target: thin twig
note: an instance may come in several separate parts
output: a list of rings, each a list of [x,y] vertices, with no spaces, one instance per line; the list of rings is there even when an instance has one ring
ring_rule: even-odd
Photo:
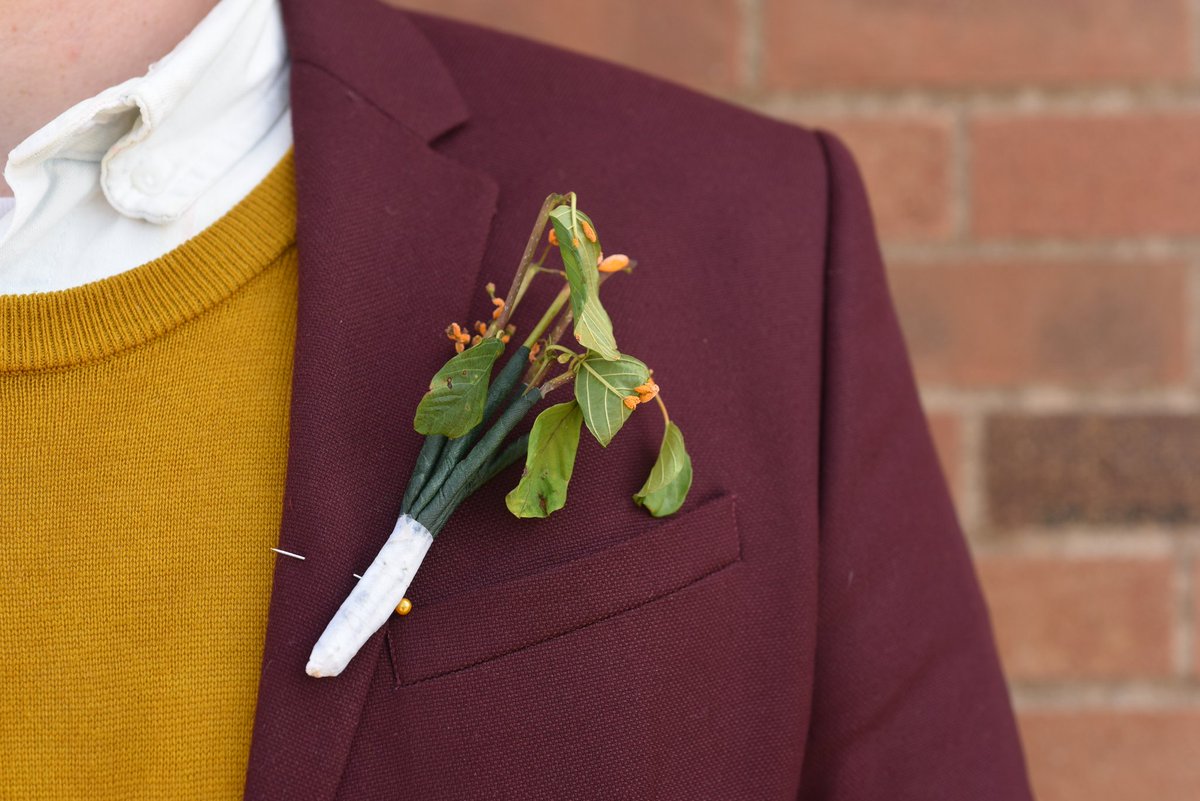
[[[656,394],[655,398],[661,410],[664,421],[665,427],[669,427],[670,423],[670,419],[664,402],[661,397],[661,394]]]
[[[555,193],[548,196],[541,207],[515,274],[512,284],[505,300],[505,306],[500,315],[489,327],[489,334],[495,331],[503,330],[513,312],[518,300],[524,280],[548,220],[549,213],[555,207],[566,201],[565,196]]]
[[[575,379],[575,372],[571,370],[567,370],[551,379],[539,387],[542,396],[544,397],[555,389],[568,383]]]
[[[544,313],[542,317],[529,333],[524,345],[531,348],[570,297],[570,284],[565,284]]]

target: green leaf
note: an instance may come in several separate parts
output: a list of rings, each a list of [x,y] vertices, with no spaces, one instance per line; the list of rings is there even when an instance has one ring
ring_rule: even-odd
[[[677,512],[684,502],[691,485],[693,475],[690,457],[685,448],[683,436],[679,428],[673,423],[668,422],[658,457],[644,485],[633,497],[634,501],[645,508],[655,517],[664,517]]]
[[[574,384],[575,395],[588,428],[602,446],[606,447],[633,411],[624,405],[624,397],[637,394],[633,389],[649,380],[649,370],[643,362],[629,355],[622,355],[615,361],[607,360],[596,354],[589,353],[581,362]]]
[[[584,233],[583,222],[587,222],[595,233],[595,226],[587,215],[576,209],[574,228],[572,224],[572,213],[570,205],[560,205],[551,210],[549,220],[555,232],[568,281],[571,287],[571,299],[575,338],[584,346],[603,355],[605,359],[616,360],[620,356],[616,343],[611,320],[599,300],[599,273],[597,265],[601,250],[600,242],[591,242]]]
[[[538,415],[530,433],[525,467],[520,482],[506,497],[506,506],[518,518],[543,518],[565,505],[568,484],[572,474],[579,439],[582,416],[579,406],[574,400],[547,408]]]
[[[570,205],[558,205],[549,212],[549,220],[555,232],[567,277],[572,289],[571,300],[573,313],[578,317],[585,299],[598,293],[599,275],[597,264],[601,249],[599,241],[592,243],[584,234],[582,222],[586,221],[595,230],[595,226],[587,215],[576,209],[574,226],[572,226],[572,211]]]
[[[453,438],[463,436],[482,420],[487,392],[493,365],[505,347],[499,339],[490,337],[452,357],[435,375],[430,383],[430,390],[423,396],[416,410],[414,428],[424,435],[439,434]]]
[[[598,296],[593,295],[584,302],[581,314],[575,317],[574,332],[577,339],[583,346],[609,360],[618,360],[621,355],[617,349],[611,321],[600,303]]]

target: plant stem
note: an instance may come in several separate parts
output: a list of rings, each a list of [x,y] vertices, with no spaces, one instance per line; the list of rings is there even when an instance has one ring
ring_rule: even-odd
[[[483,428],[511,394],[528,359],[529,349],[522,345],[516,350],[493,380],[489,389],[480,423],[465,435],[448,441],[429,477],[412,504],[412,509],[420,509],[429,503],[451,472],[483,433]]]
[[[533,345],[546,329],[568,300],[570,293],[569,283],[564,285],[538,322],[530,332],[522,346],[531,349]]]
[[[450,473],[444,482],[438,488],[429,502],[419,509],[415,517],[435,535],[460,501],[460,491],[485,464],[496,451],[504,438],[542,398],[542,393],[528,387],[522,394],[518,395],[471,451]]]
[[[508,444],[503,450],[493,456],[468,484],[464,499],[470,495],[506,468],[520,459],[524,459],[527,452],[529,437],[528,432],[521,435]]]
[[[406,513],[410,511],[434,468],[448,438],[443,435],[431,435],[426,437],[416,461],[412,475],[405,491],[402,503],[402,512]]]
[[[515,309],[525,294],[533,280],[541,271],[536,265],[530,265],[527,269],[514,297],[510,301],[506,301],[505,309]],[[505,320],[511,318],[511,311],[505,317],[503,314]],[[495,321],[498,325],[499,320]]]
[[[532,263],[532,266],[541,268],[544,263],[545,259],[553,246],[548,242],[547,242],[541,254],[537,260]]]
[[[551,360],[543,358],[534,362],[526,373],[521,382],[531,386],[537,386],[543,375],[550,369]]]
[[[550,211],[555,207],[564,203],[567,197],[554,193],[547,197],[540,210],[525,249],[518,266],[511,286],[505,301],[505,306],[500,316],[492,324],[489,330],[503,330],[513,312],[519,297],[521,288],[532,261],[533,256],[546,225]]]
[[[546,338],[547,344],[550,345],[557,343],[573,320],[573,315],[572,308],[568,306],[556,322]],[[598,286],[602,286],[603,283],[617,273],[601,273],[599,277]]]
[[[567,370],[551,379],[545,383],[539,388],[543,397],[547,395],[555,389],[566,384],[574,379],[576,375],[575,371]]]
[[[508,467],[519,460],[524,460],[528,449],[529,433],[524,433],[512,441],[499,452],[492,456],[459,491],[456,497],[448,506],[444,518],[440,524],[435,522],[439,529],[448,521],[449,517],[464,501],[485,484]]]
[[[661,410],[665,427],[669,427],[670,423],[670,419],[664,402],[662,399],[661,394],[655,396],[656,401]]]

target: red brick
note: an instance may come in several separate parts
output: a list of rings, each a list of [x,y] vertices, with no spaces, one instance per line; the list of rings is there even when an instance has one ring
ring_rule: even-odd
[[[1194,235],[1200,231],[1200,112],[1065,116],[980,116],[971,125],[973,159],[972,198],[974,233],[981,237],[1024,237],[1107,238],[1164,235]]]
[[[567,6],[552,2],[525,0],[497,4],[486,0],[388,0],[394,4],[469,21],[624,64],[707,91],[724,93],[737,87],[740,77],[742,19],[738,0],[663,0],[653,3],[632,3],[625,0],[592,0]],[[602,86],[584,88],[588,90],[602,90]]]
[[[1200,780],[1200,709],[1190,707],[1173,710],[1147,710],[1027,711],[1020,715],[1020,723],[1036,797],[1041,801],[1129,801],[1136,798],[1157,801],[1196,801]]]
[[[1063,387],[1132,389],[1183,384],[1187,378],[1187,335],[1188,321],[1185,265],[1173,262],[1123,263],[1035,263],[977,262],[962,264],[895,265],[890,272],[890,280],[918,377],[925,384],[972,388],[1012,388],[1031,384]]]
[[[953,193],[951,160],[953,125],[949,115],[935,114],[915,115],[849,116],[831,117],[809,116],[796,120],[805,124],[826,128],[841,136],[854,155],[864,177],[879,233],[883,239],[898,241],[939,241],[948,239],[953,234]]]
[[[946,2],[940,0],[844,0],[822,3],[767,0],[764,11],[764,82],[771,88],[810,88],[1006,85],[1028,82],[1057,84],[1186,78],[1189,68],[1189,20],[1186,0],[1028,0]]]
[[[1018,681],[1068,680],[1075,679],[1097,680],[1166,677],[1172,673],[1172,628],[1174,617],[1173,562],[1168,559],[1093,558],[1083,559],[1049,556],[990,555],[976,560],[990,608],[998,643],[1008,678]]]
[[[1200,520],[1200,417],[1193,414],[1064,414],[1044,415],[996,414],[987,419],[984,437],[985,482],[989,518],[1000,526],[1087,524],[1126,526],[1132,524],[1193,525]]]
[[[931,432],[944,475],[953,495],[958,498],[961,490],[963,465],[962,446],[962,430],[961,419],[956,415],[948,413],[937,413],[928,415]]]

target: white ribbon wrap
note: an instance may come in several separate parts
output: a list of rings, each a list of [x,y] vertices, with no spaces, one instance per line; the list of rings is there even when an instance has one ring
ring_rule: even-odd
[[[403,598],[411,581],[433,541],[432,534],[419,522],[405,513],[398,520],[392,533],[353,590],[340,607],[314,646],[305,671],[312,677],[327,677],[339,675],[369,638],[384,624]]]

